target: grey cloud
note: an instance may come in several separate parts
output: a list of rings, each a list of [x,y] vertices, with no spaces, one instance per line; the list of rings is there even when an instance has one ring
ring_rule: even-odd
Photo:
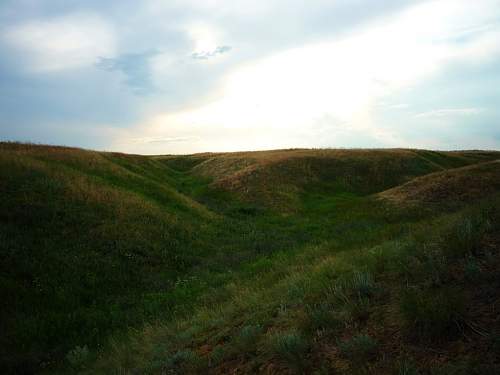
[[[214,49],[215,50],[209,51],[205,51],[195,52],[191,54],[192,59],[202,60],[206,60],[213,57],[229,52],[232,48],[231,46],[219,46]]]
[[[483,110],[480,108],[444,108],[442,109],[438,109],[420,113],[415,116],[418,118],[439,118],[453,116],[468,116],[480,114]]]
[[[115,71],[121,71],[126,77],[126,84],[131,87],[135,93],[140,95],[151,94],[156,90],[153,82],[152,82],[149,64],[149,59],[159,53],[158,51],[146,51],[148,52],[136,53],[132,53],[124,54],[116,58],[109,58],[101,57],[96,63],[96,67],[110,72]]]
[[[164,143],[170,143],[183,142],[194,141],[199,140],[199,137],[189,136],[185,137],[150,137],[136,138],[129,140],[130,142],[138,144]]]

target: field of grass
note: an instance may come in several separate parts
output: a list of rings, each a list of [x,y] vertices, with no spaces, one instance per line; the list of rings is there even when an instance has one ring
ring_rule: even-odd
[[[147,157],[58,147],[0,143],[0,297],[3,302],[0,312],[0,373],[194,374],[198,373],[437,374],[494,374],[500,372],[500,319],[500,168],[500,153],[479,151],[441,152],[418,150],[284,150],[260,152]]]

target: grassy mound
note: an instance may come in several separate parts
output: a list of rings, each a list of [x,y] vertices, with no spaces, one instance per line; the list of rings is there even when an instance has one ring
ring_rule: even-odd
[[[468,203],[495,193],[500,190],[500,160],[486,162],[470,166],[438,172],[416,178],[409,182],[378,194],[381,198],[399,204],[407,205],[444,206],[444,205],[455,206]]]
[[[214,187],[235,193],[238,198],[253,205],[262,206],[280,211],[295,211],[300,201],[299,195],[314,190],[330,194],[339,193],[349,193],[359,195],[365,195],[379,192],[404,183],[418,176],[441,170],[463,166],[486,160],[490,160],[499,157],[495,153],[473,152],[435,152],[420,150],[389,149],[385,150],[309,150],[296,149],[288,150],[221,154],[204,154],[196,155],[197,162],[192,171],[199,175],[212,178]]]

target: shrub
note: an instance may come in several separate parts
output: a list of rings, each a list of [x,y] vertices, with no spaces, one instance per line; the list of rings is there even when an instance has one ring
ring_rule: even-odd
[[[341,305],[344,309],[346,315],[345,320],[351,321],[366,320],[370,313],[370,300],[375,292],[376,290],[376,285],[370,273],[358,271],[347,277],[337,280],[333,287],[330,288],[328,292],[330,298],[332,298],[334,302]]]
[[[452,258],[461,258],[467,255],[471,255],[477,252],[481,239],[490,227],[491,225],[486,213],[483,213],[461,218],[445,235],[442,243],[443,249],[447,257]]]
[[[354,298],[360,299],[363,298],[370,298],[375,291],[375,283],[370,273],[358,271],[347,277],[337,280],[334,286],[330,288],[329,292],[337,302],[340,302],[346,304],[350,302]]]
[[[421,338],[434,338],[443,337],[444,335],[454,333],[463,317],[465,309],[463,295],[457,289],[425,290],[421,290],[414,288],[406,290],[401,297],[400,308],[405,324],[409,334]]]
[[[166,359],[165,366],[166,370],[170,373],[179,374],[184,374],[184,373],[196,370],[201,364],[201,360],[199,356],[193,351],[189,349],[186,349],[178,351]]]
[[[466,280],[471,281],[475,281],[479,279],[481,275],[481,269],[477,261],[473,258],[469,258],[466,262],[464,266],[464,275]]]
[[[345,311],[347,315],[346,318],[350,321],[361,322],[365,321],[369,318],[370,314],[370,299],[363,297],[351,300],[345,307]]]
[[[213,349],[209,356],[209,365],[212,367],[216,366],[221,363],[226,355],[226,351],[224,347],[220,345]]]
[[[320,331],[336,330],[342,325],[342,321],[335,313],[330,305],[326,303],[318,303],[320,304],[307,305],[305,309],[305,316],[302,322],[302,327],[306,332],[311,334]]]
[[[66,358],[69,363],[72,367],[76,369],[80,369],[82,368],[89,357],[89,350],[87,346],[87,345],[83,346],[78,346],[76,347],[72,350],[68,352]]]
[[[447,363],[438,367],[431,369],[431,375],[497,375],[498,373],[499,367],[497,366],[481,363],[481,361],[467,361],[463,360],[465,361],[460,361]]]
[[[412,243],[407,246],[405,252],[400,258],[399,263],[400,273],[403,278],[412,283],[420,283],[432,286],[437,286],[442,284],[448,278],[449,263],[437,243],[433,243],[425,242],[423,243]]]
[[[246,351],[246,352],[254,350],[256,347],[257,342],[263,330],[260,325],[247,325],[242,328],[237,336],[233,340],[232,344],[237,350],[242,351]]]
[[[420,373],[413,361],[406,359],[404,359],[397,362],[396,367],[394,373],[394,375],[419,375]]]
[[[358,334],[350,339],[343,341],[338,344],[341,355],[346,358],[352,361],[358,361],[365,362],[370,360],[374,358],[377,352],[378,345],[375,339],[365,334]]]
[[[372,296],[375,290],[375,283],[371,274],[367,272],[355,272],[347,285],[351,292],[358,295],[359,297],[363,297],[367,298]]]
[[[301,335],[296,332],[291,332],[289,333],[280,333],[276,334],[271,338],[270,345],[271,353],[274,355],[290,368],[299,372],[305,368],[306,364],[306,355],[309,348],[309,345],[305,339]]]

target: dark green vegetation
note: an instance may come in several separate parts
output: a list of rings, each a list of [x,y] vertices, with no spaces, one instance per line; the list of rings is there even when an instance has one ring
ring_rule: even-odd
[[[5,143],[0,145],[0,294],[1,301],[0,369],[2,373],[231,373],[236,369],[243,373],[492,374],[500,370],[496,354],[500,348],[500,276],[500,153],[491,152],[436,152],[417,150],[289,150],[264,152],[151,157],[86,151],[77,149]]]

